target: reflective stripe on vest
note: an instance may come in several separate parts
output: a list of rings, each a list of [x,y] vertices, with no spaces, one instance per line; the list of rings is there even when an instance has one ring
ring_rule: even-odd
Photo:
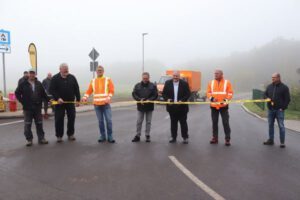
[[[228,81],[226,80],[225,79],[224,85],[223,92],[218,92],[220,91],[216,92],[215,93],[214,88],[215,80],[212,80],[211,85],[211,94],[226,94],[227,92],[226,93],[227,85]]]

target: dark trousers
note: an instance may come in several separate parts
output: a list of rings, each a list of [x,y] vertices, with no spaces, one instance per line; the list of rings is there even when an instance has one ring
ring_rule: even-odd
[[[47,113],[49,106],[49,102],[46,100],[44,100],[43,103],[44,109],[44,113],[47,114],[48,112]],[[54,106],[51,105],[52,111],[53,113],[54,109]],[[52,96],[50,95],[47,96],[51,99],[52,99]]]
[[[213,136],[217,138],[218,138],[218,129],[219,113],[221,116],[225,134],[225,139],[230,139],[231,130],[230,127],[229,122],[229,118],[228,105],[227,107],[223,107],[219,109],[213,108],[215,107],[211,107],[211,114],[212,120]]]
[[[43,138],[44,140],[44,133],[42,121],[43,120],[41,112],[41,106],[35,106],[37,107],[32,107],[32,108],[28,110],[24,110],[24,134],[26,138],[26,140],[31,141],[33,138],[32,130],[31,130],[33,118],[35,123],[38,139],[40,142]]]
[[[185,111],[170,111],[169,113],[171,121],[171,135],[173,139],[176,139],[177,137],[178,126],[178,122],[180,123],[182,139],[183,138],[185,139],[189,137],[188,134],[187,116],[187,112]]]
[[[56,105],[55,108],[55,124],[56,136],[59,137],[63,137],[64,133],[64,122],[65,112],[67,115],[67,120],[68,118],[67,127],[67,135],[70,136],[74,135],[75,129],[74,127],[76,114],[75,105],[73,104],[64,104],[60,105]]]

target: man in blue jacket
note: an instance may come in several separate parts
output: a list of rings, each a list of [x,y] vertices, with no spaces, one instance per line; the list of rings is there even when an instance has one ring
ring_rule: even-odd
[[[274,143],[274,125],[275,119],[277,120],[279,128],[280,136],[280,146],[281,148],[285,148],[285,137],[284,116],[284,112],[288,107],[288,105],[290,101],[290,96],[289,89],[286,85],[281,82],[281,78],[279,73],[274,73],[272,76],[272,82],[266,89],[265,94],[265,98],[267,98],[271,100],[268,104],[268,114],[269,134],[269,138],[265,143],[264,141],[264,145],[273,145]]]

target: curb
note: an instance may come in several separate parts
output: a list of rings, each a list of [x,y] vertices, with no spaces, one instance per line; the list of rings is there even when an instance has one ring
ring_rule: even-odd
[[[127,107],[135,105],[135,103],[130,104],[126,103],[128,104],[122,104],[122,101],[118,102],[115,102],[111,104],[110,104],[112,108]],[[21,113],[17,113],[19,114],[8,116],[1,116],[1,113],[0,115],[0,119],[23,119],[23,114]],[[75,112],[77,113],[83,113],[87,112],[94,111],[94,107],[89,107],[91,108],[88,108],[84,110],[81,110]],[[50,113],[49,116],[52,117],[53,115],[54,114]]]
[[[253,116],[266,122],[268,121],[267,119],[260,116],[255,113],[254,113],[247,108],[242,104],[241,103],[241,107],[245,110],[244,111]],[[285,128],[291,131],[293,131],[300,134],[300,131],[296,130],[292,128],[288,127],[285,126]],[[275,124],[278,128],[278,124],[276,123]]]

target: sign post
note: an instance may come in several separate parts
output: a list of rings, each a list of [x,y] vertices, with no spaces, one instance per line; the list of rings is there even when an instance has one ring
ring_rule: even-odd
[[[6,80],[5,63],[5,53],[10,53],[11,51],[10,43],[11,45],[10,36],[10,31],[8,31],[1,29],[0,32],[0,52],[2,53],[3,69],[3,92],[5,97],[7,95],[6,86]]]
[[[90,62],[90,71],[93,72],[93,78],[95,78],[95,73],[96,69],[98,66],[98,62],[96,60],[99,56],[99,54],[95,48],[93,48],[91,52],[90,51],[89,56],[92,60],[92,62]]]

